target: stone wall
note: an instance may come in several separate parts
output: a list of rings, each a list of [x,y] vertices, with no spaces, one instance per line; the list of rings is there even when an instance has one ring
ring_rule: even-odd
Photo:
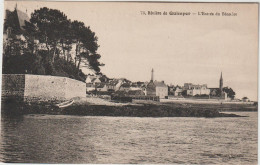
[[[2,97],[21,97],[25,100],[38,101],[63,100],[70,99],[74,97],[86,97],[86,87],[84,82],[79,81],[64,77],[53,76],[41,75],[33,75],[25,74],[27,75],[19,74],[20,75],[12,74],[3,74],[2,83]]]
[[[65,87],[66,79],[65,77],[48,76],[44,75],[25,75],[25,85],[24,98],[27,100],[43,100],[41,101],[50,100],[64,100],[66,99],[65,95],[66,85]]]
[[[76,80],[68,78],[66,78],[66,84],[65,82],[66,86],[65,97],[67,99],[75,97],[86,97],[86,84],[83,82]]]
[[[14,97],[18,98],[23,99],[24,95],[25,81],[25,75],[23,74],[2,74],[2,98],[4,99],[10,97]]]

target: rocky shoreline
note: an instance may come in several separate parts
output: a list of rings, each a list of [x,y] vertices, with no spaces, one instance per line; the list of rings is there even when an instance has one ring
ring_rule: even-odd
[[[219,117],[243,117],[238,115],[233,114],[221,113],[219,109],[215,108],[212,108],[182,105],[170,104],[139,104],[115,106],[115,105],[110,106],[104,105],[75,104],[65,108],[59,108],[49,105],[45,103],[31,103],[29,104],[25,102],[19,102],[9,101],[2,102],[2,114],[12,115],[35,114],[41,114],[62,115],[66,115],[89,116],[114,116],[137,117],[204,117],[208,118]]]

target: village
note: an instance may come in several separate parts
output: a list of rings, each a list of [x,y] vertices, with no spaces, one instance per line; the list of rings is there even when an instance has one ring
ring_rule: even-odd
[[[130,97],[134,99],[149,100],[159,101],[160,100],[202,100],[206,101],[208,100],[212,101],[229,102],[250,102],[249,98],[235,99],[235,93],[232,89],[233,94],[227,93],[230,91],[224,90],[229,88],[223,88],[223,82],[222,71],[221,73],[219,83],[219,87],[213,88],[208,88],[207,84],[200,85],[191,83],[186,83],[182,86],[176,85],[177,86],[171,85],[167,85],[164,81],[160,81],[154,80],[154,69],[152,69],[151,74],[151,81],[141,82],[142,81],[132,82],[124,78],[118,78],[111,79],[106,76],[101,74],[97,75],[92,74],[88,74],[85,81],[86,85],[86,93],[89,95],[112,95],[116,94],[117,95],[126,97]]]

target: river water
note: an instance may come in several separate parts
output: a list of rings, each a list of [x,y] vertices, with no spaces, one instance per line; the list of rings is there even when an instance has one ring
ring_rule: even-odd
[[[162,118],[117,117],[99,117],[77,116],[53,115],[26,115],[14,118],[2,117],[1,122],[1,131],[0,162],[46,163],[159,163],[202,164],[257,164],[257,112],[239,112],[235,114],[249,116],[241,118],[192,118],[184,117]]]

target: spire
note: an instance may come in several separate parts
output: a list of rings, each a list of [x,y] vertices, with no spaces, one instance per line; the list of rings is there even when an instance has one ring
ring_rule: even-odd
[[[151,76],[151,81],[152,83],[154,79],[153,75],[154,77],[153,73],[154,75],[154,71],[152,67]]]
[[[222,93],[223,87],[223,83],[222,72],[221,70],[221,74],[219,84],[219,88]]]
[[[15,9],[16,11],[17,9],[17,4],[16,2]]]

